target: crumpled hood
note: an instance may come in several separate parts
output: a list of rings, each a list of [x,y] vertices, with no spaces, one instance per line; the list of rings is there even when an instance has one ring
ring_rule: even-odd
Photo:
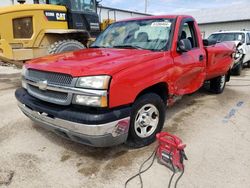
[[[126,49],[117,49],[101,48],[99,49],[91,48],[78,51],[48,56],[32,60],[27,63],[25,67],[39,70],[55,72],[63,73],[72,75],[74,77],[93,75],[101,75],[99,74],[111,75],[140,63],[143,63],[155,59],[162,57],[164,53],[160,52],[153,52],[148,50]]]

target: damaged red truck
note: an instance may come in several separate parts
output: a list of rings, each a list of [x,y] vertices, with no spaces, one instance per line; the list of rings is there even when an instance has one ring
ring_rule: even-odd
[[[15,94],[20,108],[29,118],[38,124],[68,139],[88,145],[99,147],[105,147],[125,143],[133,147],[141,147],[153,143],[156,133],[160,132],[164,123],[166,106],[172,104],[176,97],[196,92],[206,81],[210,81],[210,89],[215,93],[222,93],[226,83],[230,78],[230,71],[233,61],[234,46],[229,43],[211,44],[207,41],[203,41],[196,21],[190,16],[173,15],[175,16],[159,16],[140,18],[116,22],[108,27],[96,40],[89,49],[49,56],[29,61],[23,68],[22,77],[22,88],[16,90]]]

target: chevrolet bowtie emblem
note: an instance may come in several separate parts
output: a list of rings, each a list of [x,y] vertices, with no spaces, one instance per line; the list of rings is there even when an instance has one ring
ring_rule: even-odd
[[[39,81],[38,84],[39,89],[42,90],[46,90],[48,85],[48,84],[47,80],[42,80],[44,81]]]

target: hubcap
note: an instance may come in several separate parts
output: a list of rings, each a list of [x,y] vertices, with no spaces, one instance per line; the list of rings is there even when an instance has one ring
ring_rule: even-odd
[[[148,137],[152,135],[156,129],[159,122],[159,112],[157,108],[155,106],[151,104],[146,104],[148,105],[144,105],[137,113],[134,124],[135,131],[138,136],[142,138],[144,138]]]
[[[226,76],[225,75],[221,77],[220,88],[221,89],[223,89],[224,86],[226,81]]]

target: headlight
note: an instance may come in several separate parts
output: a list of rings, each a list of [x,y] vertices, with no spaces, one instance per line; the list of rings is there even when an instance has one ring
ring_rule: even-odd
[[[109,84],[110,80],[111,77],[106,75],[102,76],[97,76],[81,77],[79,78],[76,84],[76,87],[92,89],[108,89]]]
[[[74,103],[77,104],[88,106],[97,107],[107,107],[108,103],[107,101],[107,97],[105,96],[89,96],[79,95],[75,95],[74,99]]]

